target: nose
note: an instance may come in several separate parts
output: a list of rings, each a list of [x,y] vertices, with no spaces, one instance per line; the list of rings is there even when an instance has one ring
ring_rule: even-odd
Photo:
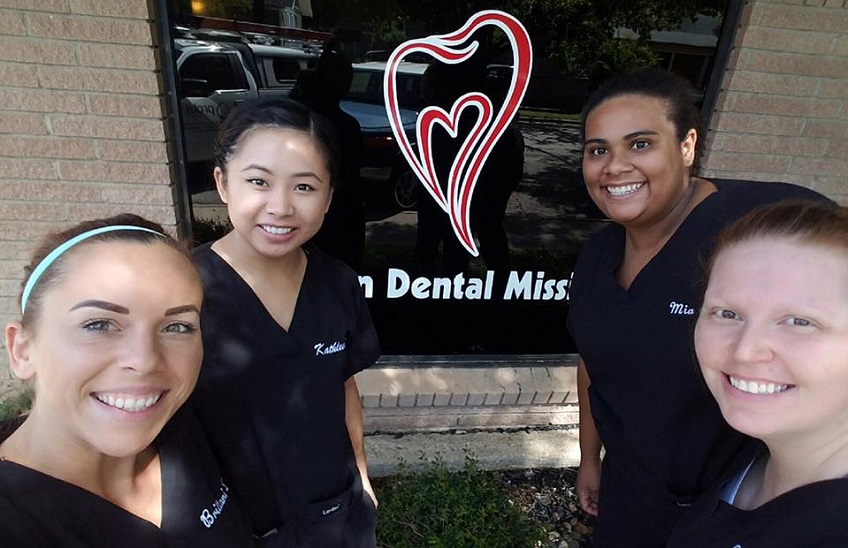
[[[271,191],[268,195],[266,206],[268,213],[278,217],[284,217],[293,214],[294,208],[294,201],[289,189],[280,186]]]
[[[626,154],[615,152],[610,150],[607,155],[607,160],[604,164],[604,173],[611,175],[617,175],[632,170],[632,166]]]
[[[162,362],[162,353],[161,344],[156,335],[152,330],[140,329],[130,335],[126,340],[123,367],[141,374],[146,374],[156,371],[160,366]]]
[[[734,358],[740,363],[752,363],[768,361],[772,358],[772,347],[769,332],[767,326],[762,326],[752,323],[746,323],[738,332],[738,336],[733,349]]]

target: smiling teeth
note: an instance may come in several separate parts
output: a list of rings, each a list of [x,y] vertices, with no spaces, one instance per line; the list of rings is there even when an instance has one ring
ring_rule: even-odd
[[[263,230],[269,233],[277,235],[282,235],[287,234],[293,231],[295,229],[288,227],[277,227],[266,225],[262,225]]]
[[[105,395],[97,394],[95,397],[101,402],[107,405],[130,412],[139,412],[155,405],[160,400],[162,393],[154,395],[144,398],[120,397],[115,397],[111,395]]]
[[[645,183],[634,183],[636,184],[631,184],[619,186],[607,186],[606,188],[609,193],[613,196],[618,197],[626,195],[634,192],[640,189]]]
[[[758,383],[754,381],[747,381],[735,378],[730,375],[729,379],[732,386],[744,392],[752,394],[770,394],[783,392],[789,388],[790,385],[769,383]]]

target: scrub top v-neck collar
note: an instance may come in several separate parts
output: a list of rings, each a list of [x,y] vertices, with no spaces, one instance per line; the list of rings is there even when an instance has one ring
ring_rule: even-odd
[[[234,267],[226,260],[210,245],[208,250],[211,252],[213,257],[222,264],[232,273],[231,279],[234,280],[233,289],[249,296],[256,304],[255,310],[261,310],[265,317],[262,323],[269,322],[277,326],[280,331],[289,337],[297,326],[298,320],[305,306],[303,302],[305,291],[305,287],[309,278],[310,270],[312,262],[309,257],[309,250],[303,249],[306,256],[306,265],[299,289],[291,322],[288,329],[282,326],[273,316],[254,290]]]

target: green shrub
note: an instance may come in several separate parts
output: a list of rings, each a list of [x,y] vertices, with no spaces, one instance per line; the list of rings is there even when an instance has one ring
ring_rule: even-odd
[[[19,393],[10,396],[0,402],[0,421],[7,419],[16,417],[29,411],[33,402],[33,394],[31,390],[27,389]]]
[[[451,472],[440,458],[429,464],[421,471],[410,472],[404,469],[399,475],[379,484],[380,515],[377,532],[378,547],[385,548],[533,548],[543,538],[544,530],[526,519],[519,508],[508,501],[501,489],[497,474],[485,473],[479,470],[475,459],[467,455],[464,469],[459,472]]]
[[[192,225],[192,244],[197,245],[218,240],[229,232],[233,228],[228,220],[208,219],[195,219]]]

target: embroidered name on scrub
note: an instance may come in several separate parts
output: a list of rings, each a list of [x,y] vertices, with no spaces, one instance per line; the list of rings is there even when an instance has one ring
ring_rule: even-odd
[[[328,345],[324,343],[318,343],[314,345],[315,353],[316,356],[329,355],[344,351],[346,347],[346,341],[337,341]]]
[[[200,516],[200,520],[207,528],[211,528],[222,512],[229,498],[228,488],[221,479],[220,489],[221,495],[213,502],[211,510],[207,508],[203,510]]]
[[[684,303],[679,303],[672,300],[669,304],[670,314],[675,315],[695,315],[695,309]]]

